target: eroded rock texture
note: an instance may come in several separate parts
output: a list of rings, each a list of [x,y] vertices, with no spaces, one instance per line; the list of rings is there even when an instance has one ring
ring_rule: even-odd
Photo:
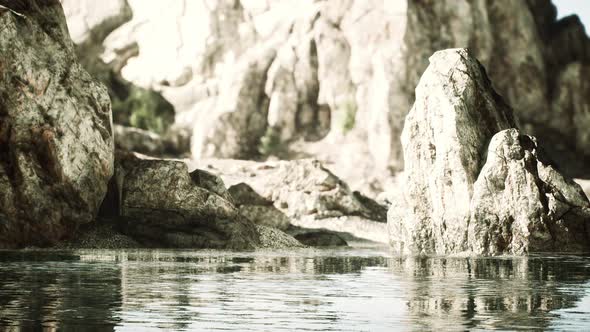
[[[253,249],[260,245],[259,235],[254,224],[247,220],[234,205],[231,197],[218,177],[199,169],[189,173],[186,164],[180,161],[139,159],[129,154],[121,154],[117,171],[120,206],[120,213],[127,221],[125,232],[141,242],[162,246],[188,248],[212,248]]]
[[[373,170],[403,168],[401,136],[404,119],[414,101],[414,89],[428,64],[428,59],[436,50],[468,46],[488,70],[497,90],[515,109],[515,115],[522,128],[544,142],[551,156],[568,175],[588,176],[588,141],[584,130],[588,115],[583,69],[590,61],[590,43],[579,20],[575,16],[556,20],[556,10],[549,0],[501,0],[417,1],[361,0],[199,1],[179,0],[165,3],[157,0],[128,0],[134,18],[118,28],[104,40],[104,58],[117,63],[121,75],[139,86],[160,90],[176,109],[175,126],[191,130],[194,134],[192,151],[195,158],[217,157],[254,158],[261,153],[290,158],[306,155],[333,162],[340,175],[348,177],[347,167],[351,159],[357,158],[357,170],[366,164]],[[275,51],[256,68],[255,80],[244,80],[244,63],[250,63],[253,51],[267,47]],[[240,103],[226,97],[240,90],[236,85],[250,84],[251,93],[241,94]],[[575,119],[575,130],[563,130],[564,119]],[[87,22],[94,22],[99,12],[87,11]],[[334,153],[334,148],[344,144],[350,153]],[[119,0],[109,0],[105,8],[115,8]],[[326,145],[309,144],[318,140]]]
[[[407,117],[402,136],[406,166],[403,193],[392,202],[388,217],[391,244],[397,250],[410,252],[447,254],[468,251],[485,254],[522,254],[537,251],[574,251],[588,249],[590,242],[590,221],[588,213],[590,204],[579,186],[559,173],[544,160],[534,138],[519,133],[512,117],[512,111],[495,92],[483,68],[467,49],[451,49],[437,52],[430,59],[430,64],[416,88],[416,102]]]
[[[107,184],[113,173],[113,145],[111,107],[106,89],[89,75],[77,61],[73,44],[70,38],[62,8],[58,0],[3,1],[7,6],[25,16],[19,16],[11,11],[0,9],[0,137],[0,248],[20,247],[29,245],[44,246],[49,245],[72,234],[79,225],[93,220],[107,189]]]
[[[590,247],[590,204],[581,187],[563,176],[544,160],[543,153],[534,137],[521,134],[516,128],[498,132],[492,139],[488,148],[487,160],[474,186],[474,191],[471,202],[471,215],[469,227],[469,244],[474,252],[482,254],[523,253],[545,251],[587,251]]]
[[[385,207],[355,191],[350,190],[347,184],[324,167],[319,161],[311,159],[292,161],[268,162],[258,162],[234,160],[208,159],[201,162],[198,166],[220,176],[228,186],[235,203],[246,216],[256,223],[284,229],[290,234],[297,235],[301,234],[294,226],[306,229],[323,229],[335,232],[347,233],[357,238],[378,242],[387,243],[386,215],[387,211]]]
[[[243,215],[253,222],[260,225],[264,225],[282,230],[286,230],[290,225],[290,221],[287,216],[273,205],[273,202],[263,197],[254,191],[250,186],[245,183],[239,183],[228,188],[228,191]]]

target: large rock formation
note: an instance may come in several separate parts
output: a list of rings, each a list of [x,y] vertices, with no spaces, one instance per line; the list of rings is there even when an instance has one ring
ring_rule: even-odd
[[[404,168],[400,138],[404,118],[414,101],[414,88],[428,64],[428,57],[437,50],[455,47],[469,47],[488,69],[497,89],[515,108],[515,114],[521,126],[545,142],[550,154],[568,174],[582,176],[587,174],[589,144],[584,130],[587,116],[583,69],[590,61],[590,43],[579,20],[575,16],[556,20],[556,10],[549,0],[513,1],[509,0],[437,1],[342,0],[332,1],[295,0],[267,1],[218,1],[196,2],[181,0],[169,4],[154,0],[128,0],[134,18],[114,31],[104,42],[106,59],[116,59],[123,76],[138,85],[159,90],[176,107],[176,126],[194,129],[193,154],[195,158],[214,157],[253,158],[261,152],[288,158],[309,155],[334,163],[333,169],[349,181],[350,158],[357,158],[356,171],[368,165],[371,170],[391,168],[398,170]],[[272,47],[271,56],[253,67],[257,75],[245,75],[244,63],[251,63],[252,51],[265,47]],[[240,95],[239,102],[225,97],[235,95],[242,84],[252,84],[252,93]],[[350,153],[334,153],[334,148],[344,144]],[[562,130],[572,118],[576,130]],[[319,146],[307,143],[318,140],[327,144]],[[131,49],[137,50],[129,59]]]
[[[111,183],[109,193],[100,212],[105,217],[99,223],[109,222],[118,231],[148,247],[205,248],[241,250],[263,248],[272,248],[276,249],[299,247],[304,246],[290,235],[275,227],[279,225],[249,217],[258,216],[242,206],[235,204],[234,199],[220,178],[208,172],[198,169],[189,173],[186,165],[183,161],[141,158],[132,153],[117,152],[116,174]],[[82,233],[83,237],[92,238],[93,234]],[[102,240],[97,245],[109,242]]]
[[[107,189],[107,184],[113,173],[113,145],[111,107],[106,89],[89,75],[77,61],[73,44],[70,38],[61,6],[58,0],[3,1],[12,11],[0,7],[0,123],[0,221],[0,248],[20,247],[28,245],[47,246],[72,234],[79,225],[93,220]]]
[[[513,253],[520,254],[538,251],[576,251],[590,248],[590,204],[579,186],[561,175],[545,162],[534,138],[519,133],[515,128],[511,110],[495,92],[483,68],[467,49],[452,49],[436,52],[430,59],[430,65],[422,77],[416,91],[416,102],[407,117],[402,136],[406,166],[403,192],[390,209],[388,219],[391,243],[395,249],[402,251],[445,254],[469,251],[485,254]]]

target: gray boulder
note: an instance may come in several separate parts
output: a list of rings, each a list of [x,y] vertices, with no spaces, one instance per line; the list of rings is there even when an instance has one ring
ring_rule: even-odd
[[[326,218],[348,216],[358,216],[363,218],[385,223],[387,211],[385,207],[355,191],[350,190],[349,186],[321,164],[318,160],[310,159],[303,159],[299,160],[259,163],[234,160],[225,161],[221,160],[207,160],[211,171],[221,176],[227,184],[245,183],[264,199],[270,201],[290,219],[308,217],[319,220]]]
[[[50,245],[73,234],[79,225],[92,221],[107,190],[107,184],[113,173],[113,144],[111,106],[107,90],[93,79],[78,63],[60,2],[56,0],[31,0],[7,3],[8,7],[24,15],[20,16],[9,10],[0,9],[0,56],[2,60],[0,66],[0,215],[3,221],[0,225],[0,248],[20,247],[30,245],[43,246]]]
[[[118,164],[120,212],[127,222],[125,233],[144,243],[169,247],[252,249],[260,244],[259,235],[254,225],[245,218],[234,205],[221,180],[210,173],[198,170],[189,173],[186,164],[180,161],[139,159],[130,154],[120,154]]]
[[[124,126],[116,124],[114,125],[115,143],[117,149],[137,152],[149,155],[161,155],[165,150],[164,142],[161,136],[155,133],[137,128]]]

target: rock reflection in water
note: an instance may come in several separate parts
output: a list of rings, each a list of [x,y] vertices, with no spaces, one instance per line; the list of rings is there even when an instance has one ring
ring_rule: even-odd
[[[362,250],[312,251],[234,253],[214,251],[170,251],[142,250],[136,251],[21,252],[0,252],[0,322],[1,330],[14,330],[44,327],[48,330],[76,331],[83,326],[85,330],[106,331],[122,328],[141,329],[152,327],[176,330],[222,329],[233,330],[385,330],[395,328],[406,330],[441,329],[504,329],[561,327],[590,326],[590,309],[578,301],[590,302],[590,258],[575,256],[512,258],[410,258],[388,257],[383,252]],[[574,308],[578,314],[563,314],[565,308]]]

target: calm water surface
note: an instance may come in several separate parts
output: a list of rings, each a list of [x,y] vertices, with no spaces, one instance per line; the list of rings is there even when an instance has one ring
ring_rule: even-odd
[[[303,249],[298,251],[238,253],[215,251],[193,251],[151,250],[40,252],[36,251],[0,251],[0,330],[16,331],[20,330],[101,331],[198,330],[325,331],[458,330],[590,330],[590,256],[567,256],[516,258],[399,258],[385,251],[369,249],[312,250]]]

